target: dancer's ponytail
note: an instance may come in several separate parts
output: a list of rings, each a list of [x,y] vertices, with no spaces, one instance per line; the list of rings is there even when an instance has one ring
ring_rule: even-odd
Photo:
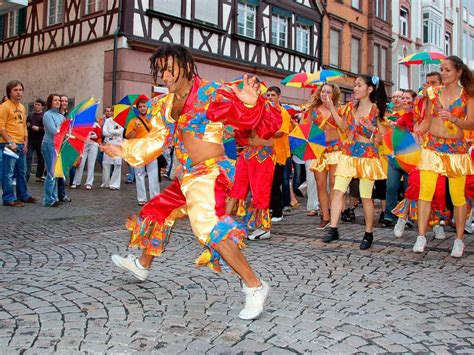
[[[376,104],[379,112],[379,119],[383,119],[384,117],[387,106],[387,95],[385,89],[385,85],[383,81],[379,77],[375,76],[370,76],[364,75],[359,77],[363,79],[367,86],[373,87],[373,91],[370,93],[369,98],[371,102]]]
[[[456,70],[461,70],[460,82],[463,87],[465,92],[471,97],[474,96],[474,75],[468,67],[459,57],[455,56],[449,56],[444,60],[448,60],[452,62]]]

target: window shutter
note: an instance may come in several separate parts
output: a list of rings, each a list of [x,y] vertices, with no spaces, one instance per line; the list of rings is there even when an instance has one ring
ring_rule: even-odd
[[[312,26],[314,26],[314,21],[309,19],[302,16],[297,16],[296,19],[297,22],[303,25],[311,27]]]
[[[279,15],[283,17],[287,17],[291,18],[292,14],[290,11],[283,9],[278,7],[272,6],[272,13],[275,14]]]
[[[26,29],[27,13],[27,7],[21,7],[23,8],[19,9],[18,23],[18,35],[22,35],[22,34],[26,33]]]
[[[255,6],[256,7],[260,5],[260,0],[239,0],[240,3],[246,3],[252,6]]]

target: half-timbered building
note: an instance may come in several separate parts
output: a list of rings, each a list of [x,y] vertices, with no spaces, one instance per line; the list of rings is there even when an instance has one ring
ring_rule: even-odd
[[[317,0],[94,0],[30,0],[27,8],[0,16],[0,85],[15,77],[27,84],[26,98],[30,101],[37,96],[45,97],[48,93],[58,91],[79,100],[89,96],[102,97],[104,103],[109,104],[129,93],[152,93],[152,89],[148,57],[155,48],[164,43],[179,43],[191,49],[196,59],[200,75],[208,80],[224,81],[231,80],[245,73],[256,74],[269,85],[278,85],[283,77],[294,72],[320,70],[321,51],[322,7]],[[285,88],[283,92],[286,101],[299,103],[309,96],[308,90]]]

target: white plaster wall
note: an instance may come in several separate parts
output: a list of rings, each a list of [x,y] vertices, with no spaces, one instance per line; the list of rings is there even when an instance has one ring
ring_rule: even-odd
[[[113,40],[104,41],[26,58],[1,63],[0,78],[0,87],[2,95],[7,82],[13,79],[21,80],[25,87],[24,97],[23,101],[25,105],[33,101],[37,97],[45,99],[51,92],[63,93],[70,97],[75,98],[76,103],[92,96],[98,99],[102,99],[104,82],[104,51],[108,50],[113,48]]]

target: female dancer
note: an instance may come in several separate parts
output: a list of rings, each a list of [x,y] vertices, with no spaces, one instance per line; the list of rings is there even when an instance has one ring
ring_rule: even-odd
[[[311,121],[325,131],[326,143],[326,149],[322,156],[315,160],[310,168],[314,173],[316,181],[320,207],[321,213],[321,219],[317,229],[324,229],[330,224],[330,218],[329,205],[333,195],[334,190],[335,172],[342,148],[341,136],[336,122],[332,115],[328,101],[331,101],[336,110],[339,104],[340,90],[336,84],[327,83],[317,89],[312,97],[307,111],[305,121]],[[327,183],[329,174],[330,193],[328,195],[328,190]]]
[[[360,76],[355,80],[354,96],[358,103],[350,102],[342,111],[342,118],[338,113],[331,100],[327,100],[330,106],[332,116],[334,117],[338,126],[343,130],[348,130],[348,140],[344,142],[341,156],[337,166],[333,198],[331,202],[331,229],[329,233],[322,241],[330,242],[339,239],[337,227],[342,209],[344,194],[353,178],[359,178],[359,189],[364,209],[364,215],[366,224],[365,233],[360,245],[360,250],[365,250],[371,247],[373,239],[374,206],[372,198],[372,191],[376,180],[386,179],[379,157],[377,146],[378,135],[385,112],[387,98],[383,81],[375,76]]]
[[[419,234],[413,248],[413,252],[423,252],[427,243],[425,235],[431,210],[431,203],[436,187],[438,176],[443,175],[448,177],[450,194],[454,208],[454,213],[456,228],[456,236],[451,253],[451,257],[461,257],[464,252],[464,229],[466,217],[466,202],[465,193],[466,175],[474,175],[471,158],[468,152],[470,145],[464,138],[464,130],[474,130],[474,78],[472,73],[459,57],[449,56],[441,63],[441,73],[443,85],[435,89],[431,99],[427,101],[426,112],[426,117],[415,132],[419,136],[428,131],[425,143],[422,150],[420,165],[420,191],[418,205],[418,224]]]

